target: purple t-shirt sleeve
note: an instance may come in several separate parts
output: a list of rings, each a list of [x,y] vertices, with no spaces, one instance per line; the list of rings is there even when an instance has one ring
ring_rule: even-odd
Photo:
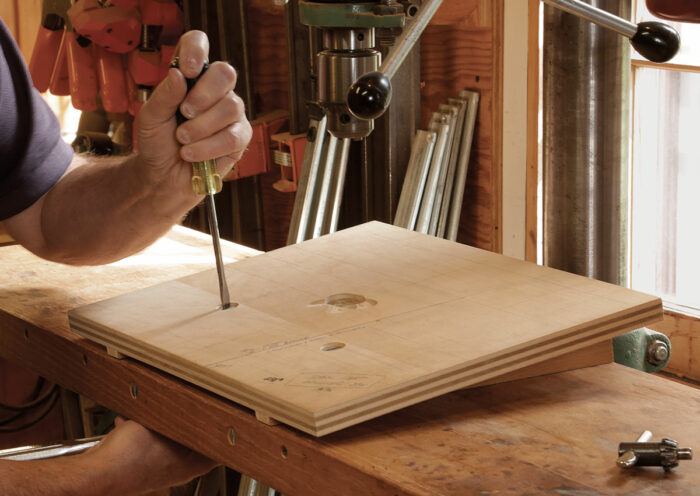
[[[61,139],[58,120],[33,86],[31,78],[20,53],[4,22],[0,21],[0,221],[19,213],[33,204],[53,186],[66,170],[72,159],[72,148]]]

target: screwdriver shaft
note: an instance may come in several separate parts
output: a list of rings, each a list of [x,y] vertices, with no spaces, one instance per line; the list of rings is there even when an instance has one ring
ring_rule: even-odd
[[[215,207],[214,194],[221,191],[223,184],[222,179],[218,172],[215,159],[192,162],[192,188],[196,195],[205,195],[206,207],[208,215],[209,230],[212,237],[217,270],[221,301],[220,309],[224,310],[232,306],[230,300],[221,251],[219,230]],[[199,77],[186,79],[188,91],[194,86],[199,78],[208,68],[208,63],[205,62]],[[187,120],[178,109],[176,113],[176,119],[178,126]],[[179,68],[179,58],[175,57],[170,64],[170,68]]]
[[[231,305],[230,300],[221,251],[219,231],[215,207],[214,194],[207,194],[206,198],[209,226],[210,233],[212,237],[219,283],[221,306],[222,310],[229,308]]]

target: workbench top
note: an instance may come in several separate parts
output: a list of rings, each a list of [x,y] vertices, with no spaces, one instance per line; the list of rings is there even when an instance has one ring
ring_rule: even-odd
[[[634,441],[644,429],[652,430],[655,440],[670,436],[684,446],[700,448],[700,390],[613,364],[455,392],[318,439],[281,425],[268,426],[256,420],[251,411],[130,359],[118,360],[69,330],[67,310],[213,267],[209,237],[178,227],[146,252],[105,267],[67,267],[40,260],[18,246],[0,247],[0,354],[112,409],[292,496],[528,494],[700,494],[700,471],[697,460],[683,462],[669,475],[657,467],[623,472],[614,465],[619,441]],[[222,247],[228,262],[255,255],[255,251],[225,242]],[[139,393],[132,397],[133,384]]]

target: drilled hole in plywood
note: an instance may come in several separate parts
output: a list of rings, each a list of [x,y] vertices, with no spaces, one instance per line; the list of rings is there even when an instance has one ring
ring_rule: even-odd
[[[345,345],[344,343],[336,342],[332,342],[334,343],[328,343],[323,345],[320,349],[323,351],[332,351],[340,349],[346,346]]]

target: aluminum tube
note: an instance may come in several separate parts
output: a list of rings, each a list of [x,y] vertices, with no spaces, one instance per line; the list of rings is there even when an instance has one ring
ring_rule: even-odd
[[[442,204],[445,192],[448,188],[447,179],[454,148],[454,140],[458,123],[459,107],[443,104],[439,106],[439,112],[447,117],[449,126],[450,126],[440,174],[438,181],[430,224],[429,234],[438,236],[438,226]]]
[[[578,0],[544,0],[544,2],[572,14],[614,31],[628,38],[633,38],[639,29],[636,25],[624,18],[613,14],[609,11],[601,9]],[[593,4],[600,4],[605,2],[598,2],[594,1]]]
[[[413,230],[417,221],[420,204],[428,173],[436,138],[436,132],[422,130],[417,130],[413,141],[411,153],[393,225]]]
[[[312,117],[309,128],[313,135],[308,135],[300,176],[298,181],[294,205],[290,222],[287,244],[295,244],[306,240],[307,232],[313,204],[314,186],[316,184],[323,150],[326,139],[326,126],[327,120],[325,116],[318,120]]]
[[[439,178],[444,161],[444,157],[447,141],[449,134],[449,125],[445,116],[439,113],[433,113],[431,119],[429,130],[437,133],[436,143],[431,160],[429,171],[421,201],[418,218],[415,230],[425,234],[429,233],[431,217],[433,212],[433,207]]]
[[[451,203],[452,194],[454,187],[455,175],[461,149],[461,141],[462,141],[467,102],[465,99],[454,99],[450,98],[447,103],[458,108],[453,141],[445,184],[438,220],[436,235],[444,239],[446,230]]]
[[[459,98],[467,101],[465,120],[460,148],[459,158],[455,172],[454,187],[451,202],[449,217],[447,222],[445,239],[456,241],[458,232],[465,189],[472,144],[478,109],[479,99],[479,94],[475,92],[465,90],[459,93]]]
[[[616,284],[626,285],[628,278],[628,249],[629,125],[630,116],[629,87],[630,83],[629,52],[625,41],[614,33],[557,9],[545,8],[544,20],[543,81],[543,125],[544,262],[551,267]],[[630,15],[629,0],[596,0],[595,5],[625,17]]]
[[[349,153],[350,149],[351,139],[345,137],[341,143],[339,152],[336,153],[336,163],[334,169],[335,171],[333,179],[331,205],[327,221],[323,221],[325,226],[324,233],[327,234],[337,232],[338,221],[341,207],[348,162]]]
[[[326,217],[326,212],[329,211],[329,203],[331,186],[336,162],[336,152],[338,151],[340,140],[331,134],[328,140],[323,168],[323,173],[317,197],[318,199],[314,224],[312,227],[312,238],[320,237],[323,233],[324,221]]]
[[[425,0],[422,4],[418,13],[409,24],[396,39],[394,45],[381,64],[379,69],[387,78],[391,80],[398,70],[404,60],[420,37],[422,33],[444,0]]]

